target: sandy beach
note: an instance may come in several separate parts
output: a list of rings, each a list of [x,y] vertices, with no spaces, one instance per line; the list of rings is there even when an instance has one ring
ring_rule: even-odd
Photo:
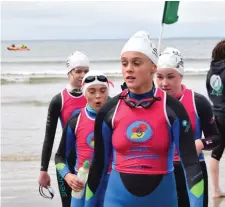
[[[35,207],[50,207],[48,206],[60,207],[61,203],[58,191],[56,180],[55,170],[53,160],[52,160],[50,164],[49,172],[52,180],[52,186],[55,191],[55,196],[52,200],[43,198],[39,195],[38,186],[38,181],[37,183],[39,172],[39,168],[40,164],[39,161],[4,161],[1,164],[1,172],[2,176],[1,185],[2,192],[1,193],[1,199],[2,207],[10,207],[14,206],[21,207],[26,207],[30,206]],[[211,199],[211,185],[210,172],[209,175],[209,207],[225,207],[225,199]],[[223,157],[221,161],[221,172],[220,170],[221,178],[221,186],[225,191],[225,158]],[[207,152],[206,160],[208,166],[210,156]]]

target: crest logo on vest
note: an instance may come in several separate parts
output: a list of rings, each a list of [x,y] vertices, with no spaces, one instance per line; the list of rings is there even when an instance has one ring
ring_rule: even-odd
[[[127,129],[126,136],[127,134],[128,139],[134,142],[144,142],[149,140],[152,136],[152,130],[150,126],[146,122],[142,121],[136,121],[131,124],[130,125]]]
[[[221,79],[219,75],[212,75],[210,79],[210,86],[211,86],[213,90],[212,89],[211,95],[220,96],[222,95],[223,89],[223,85]]]
[[[94,147],[94,132],[90,133],[87,137],[87,143],[89,147],[93,149]]]

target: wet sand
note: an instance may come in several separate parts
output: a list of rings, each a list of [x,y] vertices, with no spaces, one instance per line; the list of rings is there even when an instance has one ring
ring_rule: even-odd
[[[55,196],[53,200],[43,198],[39,195],[37,179],[38,181],[40,161],[3,161],[1,164],[1,201],[2,207],[10,207],[14,206],[21,207],[46,207],[52,206],[56,207],[60,207],[61,203],[58,191],[56,180],[55,170],[53,160],[52,160],[50,164],[49,172],[51,176],[52,182],[52,186],[55,191]],[[214,199],[216,200],[211,199],[211,185],[210,172],[209,175],[209,207],[225,207],[225,199]],[[225,192],[225,156],[221,160],[221,165],[220,178],[221,186]],[[209,160],[210,156],[207,152],[206,159],[207,165],[209,164]]]

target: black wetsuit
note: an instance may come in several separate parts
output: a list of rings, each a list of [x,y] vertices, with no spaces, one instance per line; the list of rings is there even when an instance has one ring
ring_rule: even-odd
[[[107,188],[104,207],[143,207],[152,206],[156,207],[167,206],[177,206],[177,198],[169,198],[176,195],[175,181],[173,182],[173,142],[169,144],[169,149],[165,148],[168,139],[175,141],[177,147],[187,175],[187,180],[191,206],[202,206],[203,178],[200,164],[196,153],[193,135],[190,125],[190,121],[184,108],[180,102],[168,95],[163,95],[164,99],[158,99],[149,109],[139,108],[130,108],[120,96],[118,95],[102,107],[97,115],[95,123],[95,140],[94,157],[90,171],[86,191],[86,207],[94,207],[93,203],[98,198],[101,187],[102,180],[107,171],[108,167],[111,162],[111,153],[113,152],[112,170]],[[162,173],[156,170],[158,159],[164,159],[163,163],[169,164]],[[169,151],[168,155],[161,156],[154,149],[153,141],[157,145],[163,147],[161,153],[166,153]],[[125,129],[127,125],[127,130],[120,132],[121,128]],[[139,171],[142,173],[132,173],[132,171]],[[165,136],[159,133],[165,133],[170,134]],[[147,163],[143,164],[146,160],[150,160]],[[132,162],[132,166],[126,162]],[[159,164],[160,168],[164,164]],[[168,199],[170,203],[165,203]],[[139,126],[135,127],[136,122]],[[130,143],[129,140],[135,140]],[[119,136],[115,137],[114,133]],[[167,117],[166,120],[163,114]],[[114,117],[117,117],[115,122]],[[131,98],[137,98],[132,96]],[[166,143],[161,145],[160,143]]]
[[[93,147],[94,143],[92,139],[94,136],[94,121],[96,117],[96,112],[89,107],[86,106],[85,109],[81,109],[81,112],[76,113],[68,122],[65,128],[64,128],[61,140],[59,147],[55,156],[55,161],[56,167],[58,171],[63,178],[69,173],[72,173],[69,166],[67,161],[68,157],[67,157],[70,152],[75,152],[74,156],[76,161],[74,167],[75,175],[79,169],[87,159],[91,163],[94,151]],[[72,196],[71,199],[71,207],[84,207],[85,199],[85,192],[81,199],[77,199]],[[102,190],[101,195],[98,200],[96,204],[99,207],[103,206],[104,197],[108,179],[108,174],[105,179],[105,184]],[[59,170],[58,168],[57,166],[59,166]]]
[[[211,105],[210,104],[208,100],[202,95],[198,93],[194,92],[194,100],[196,111],[197,113],[195,118],[198,120],[196,126],[197,127],[201,135],[202,130],[203,131],[205,139],[201,139],[205,148],[202,150],[211,150],[215,148],[220,142],[220,136],[215,123]],[[186,182],[184,172],[181,163],[177,160],[175,163],[174,161],[176,184],[177,185],[178,201],[179,207],[190,207],[188,195],[186,188]],[[206,164],[202,153],[200,157],[200,162],[202,169],[204,180],[204,207],[208,207],[208,177],[206,165]],[[188,100],[189,104],[192,103],[192,100]],[[198,139],[202,137],[196,137]]]
[[[49,162],[51,157],[55,136],[58,120],[60,116],[62,108],[62,97],[61,92],[53,97],[49,105],[47,118],[46,125],[45,137],[42,150],[41,163],[41,171],[46,171],[48,170]],[[71,199],[71,189],[69,186],[60,175],[56,170],[57,174],[57,177],[58,185],[62,202],[62,206],[65,207],[70,207]],[[70,159],[69,162],[71,166],[71,170],[73,173],[74,160],[75,158],[73,157],[74,153],[73,152],[71,157],[70,155]],[[71,91],[70,94],[75,97],[77,97],[81,96],[81,92]]]
[[[66,107],[72,107],[69,105],[61,105],[65,103],[61,103],[66,100],[64,96],[62,99],[62,95],[65,93],[68,97],[67,92],[64,91],[54,96],[51,101],[48,110],[47,120],[46,124],[46,128],[45,137],[42,150],[41,165],[41,171],[47,171],[48,169],[50,159],[54,142],[55,136],[58,120],[60,118],[62,125],[62,127],[66,126],[66,122],[68,121],[70,117],[69,116],[65,123],[62,122],[61,115],[62,110]],[[64,179],[58,172],[56,169],[58,185],[63,207],[69,207],[71,202],[71,189]],[[69,93],[72,97],[74,110],[76,110],[77,106],[78,105],[82,106],[79,108],[83,108],[85,106],[86,102],[85,100],[85,103],[77,103],[76,105],[76,101],[83,99],[78,97],[83,97],[81,91],[78,89],[74,89],[73,91],[69,92]],[[72,150],[68,156],[68,160],[67,160],[70,167],[70,169],[72,173],[74,172],[75,156],[75,152],[73,151]],[[110,97],[108,97],[109,101]],[[71,115],[72,117],[72,113],[71,111]]]

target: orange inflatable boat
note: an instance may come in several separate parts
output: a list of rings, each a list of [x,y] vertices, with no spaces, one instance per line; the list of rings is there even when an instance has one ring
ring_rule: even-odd
[[[17,47],[8,46],[7,49],[13,51],[29,51],[30,49],[26,47],[25,48]]]

